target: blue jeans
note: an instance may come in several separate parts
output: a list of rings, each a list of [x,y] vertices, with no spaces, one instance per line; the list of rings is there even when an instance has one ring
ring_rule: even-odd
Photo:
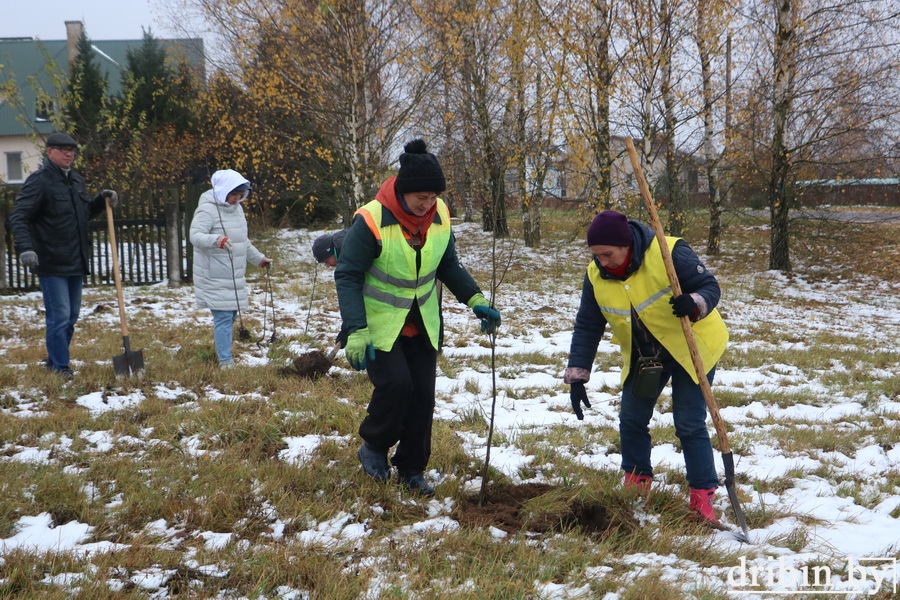
[[[211,310],[214,324],[214,339],[216,352],[220,365],[233,363],[232,349],[233,327],[236,317],[238,311],[216,310]]]
[[[69,370],[69,351],[70,343],[74,333],[74,327],[79,317],[82,298],[83,275],[75,276],[39,276],[39,281],[46,313],[45,321],[46,325],[47,367],[52,370],[58,371]]]
[[[663,359],[664,368],[656,396],[652,398],[636,398],[632,393],[635,371],[631,371],[623,387],[620,415],[620,440],[623,470],[638,475],[653,475],[650,459],[651,451],[651,439],[648,427],[659,395],[671,377],[672,383],[672,401],[675,432],[680,441],[686,468],[686,477],[691,488],[704,489],[718,487],[718,482],[709,435],[706,425],[707,407],[700,387],[673,358]],[[715,367],[706,375],[711,385],[715,371]]]

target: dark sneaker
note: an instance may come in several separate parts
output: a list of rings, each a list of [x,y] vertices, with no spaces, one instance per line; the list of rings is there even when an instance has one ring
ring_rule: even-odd
[[[422,496],[429,497],[434,496],[435,491],[427,482],[422,472],[408,472],[410,473],[399,472],[399,481],[401,485]]]
[[[58,374],[68,381],[74,378],[74,373],[71,369],[67,367],[61,368],[62,369],[53,367],[45,360],[42,364],[46,370]]]
[[[358,452],[358,457],[365,473],[377,481],[382,482],[386,482],[389,477],[389,470],[386,453],[379,452],[364,442]]]

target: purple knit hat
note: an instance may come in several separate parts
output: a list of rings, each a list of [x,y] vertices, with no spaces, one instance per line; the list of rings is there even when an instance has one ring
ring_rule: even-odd
[[[616,211],[608,210],[600,213],[594,218],[587,231],[587,246],[604,245],[624,247],[631,247],[633,240],[633,235],[626,216]]]

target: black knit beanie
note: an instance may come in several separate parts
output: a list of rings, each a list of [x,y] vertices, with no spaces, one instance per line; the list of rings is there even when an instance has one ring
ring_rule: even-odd
[[[446,190],[446,181],[441,167],[436,157],[432,154],[427,152],[427,146],[424,140],[416,139],[406,144],[403,152],[399,158],[400,166],[395,183],[395,189],[398,194],[417,192],[431,192],[440,193]]]

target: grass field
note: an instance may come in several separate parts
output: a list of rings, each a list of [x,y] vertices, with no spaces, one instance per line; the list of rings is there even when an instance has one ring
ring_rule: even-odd
[[[312,381],[284,371],[294,358],[312,350],[330,351],[340,323],[331,271],[315,265],[309,247],[320,231],[263,231],[256,245],[275,258],[272,280],[276,340],[261,271],[251,267],[252,307],[242,317],[254,339],[235,345],[238,367],[223,372],[216,368],[209,313],[194,307],[191,287],[142,286],[125,290],[132,346],[143,351],[148,372],[142,380],[116,380],[110,359],[122,350],[113,288],[87,288],[73,346],[74,381],[44,371],[42,302],[36,293],[0,297],[0,598],[389,599],[393,598],[666,600],[680,598],[826,597],[843,589],[843,597],[897,598],[900,537],[900,226],[809,221],[796,221],[792,274],[768,271],[768,229],[762,217],[728,213],[721,256],[706,257],[703,215],[691,215],[687,239],[719,279],[731,340],[713,386],[737,461],[738,486],[754,544],[742,546],[726,531],[709,531],[689,516],[683,465],[665,391],[653,420],[655,491],[646,503],[622,491],[617,428],[619,358],[607,335],[601,345],[588,391],[594,406],[577,422],[561,379],[588,254],[582,239],[585,216],[549,211],[544,218],[544,246],[530,250],[512,239],[495,241],[475,224],[455,223],[459,256],[504,315],[494,350],[467,308],[444,293],[445,349],[438,362],[438,402],[429,477],[437,486],[437,496],[427,501],[365,477],[356,461],[357,433],[372,388],[365,374],[350,370],[341,351],[327,376]],[[487,492],[505,511],[478,506],[492,404],[495,424]],[[715,503],[727,529],[736,526],[723,488]],[[799,575],[829,569],[831,588],[806,583]],[[736,585],[739,564],[760,574],[756,585]],[[865,582],[850,580],[863,557],[885,557],[868,563]]]

